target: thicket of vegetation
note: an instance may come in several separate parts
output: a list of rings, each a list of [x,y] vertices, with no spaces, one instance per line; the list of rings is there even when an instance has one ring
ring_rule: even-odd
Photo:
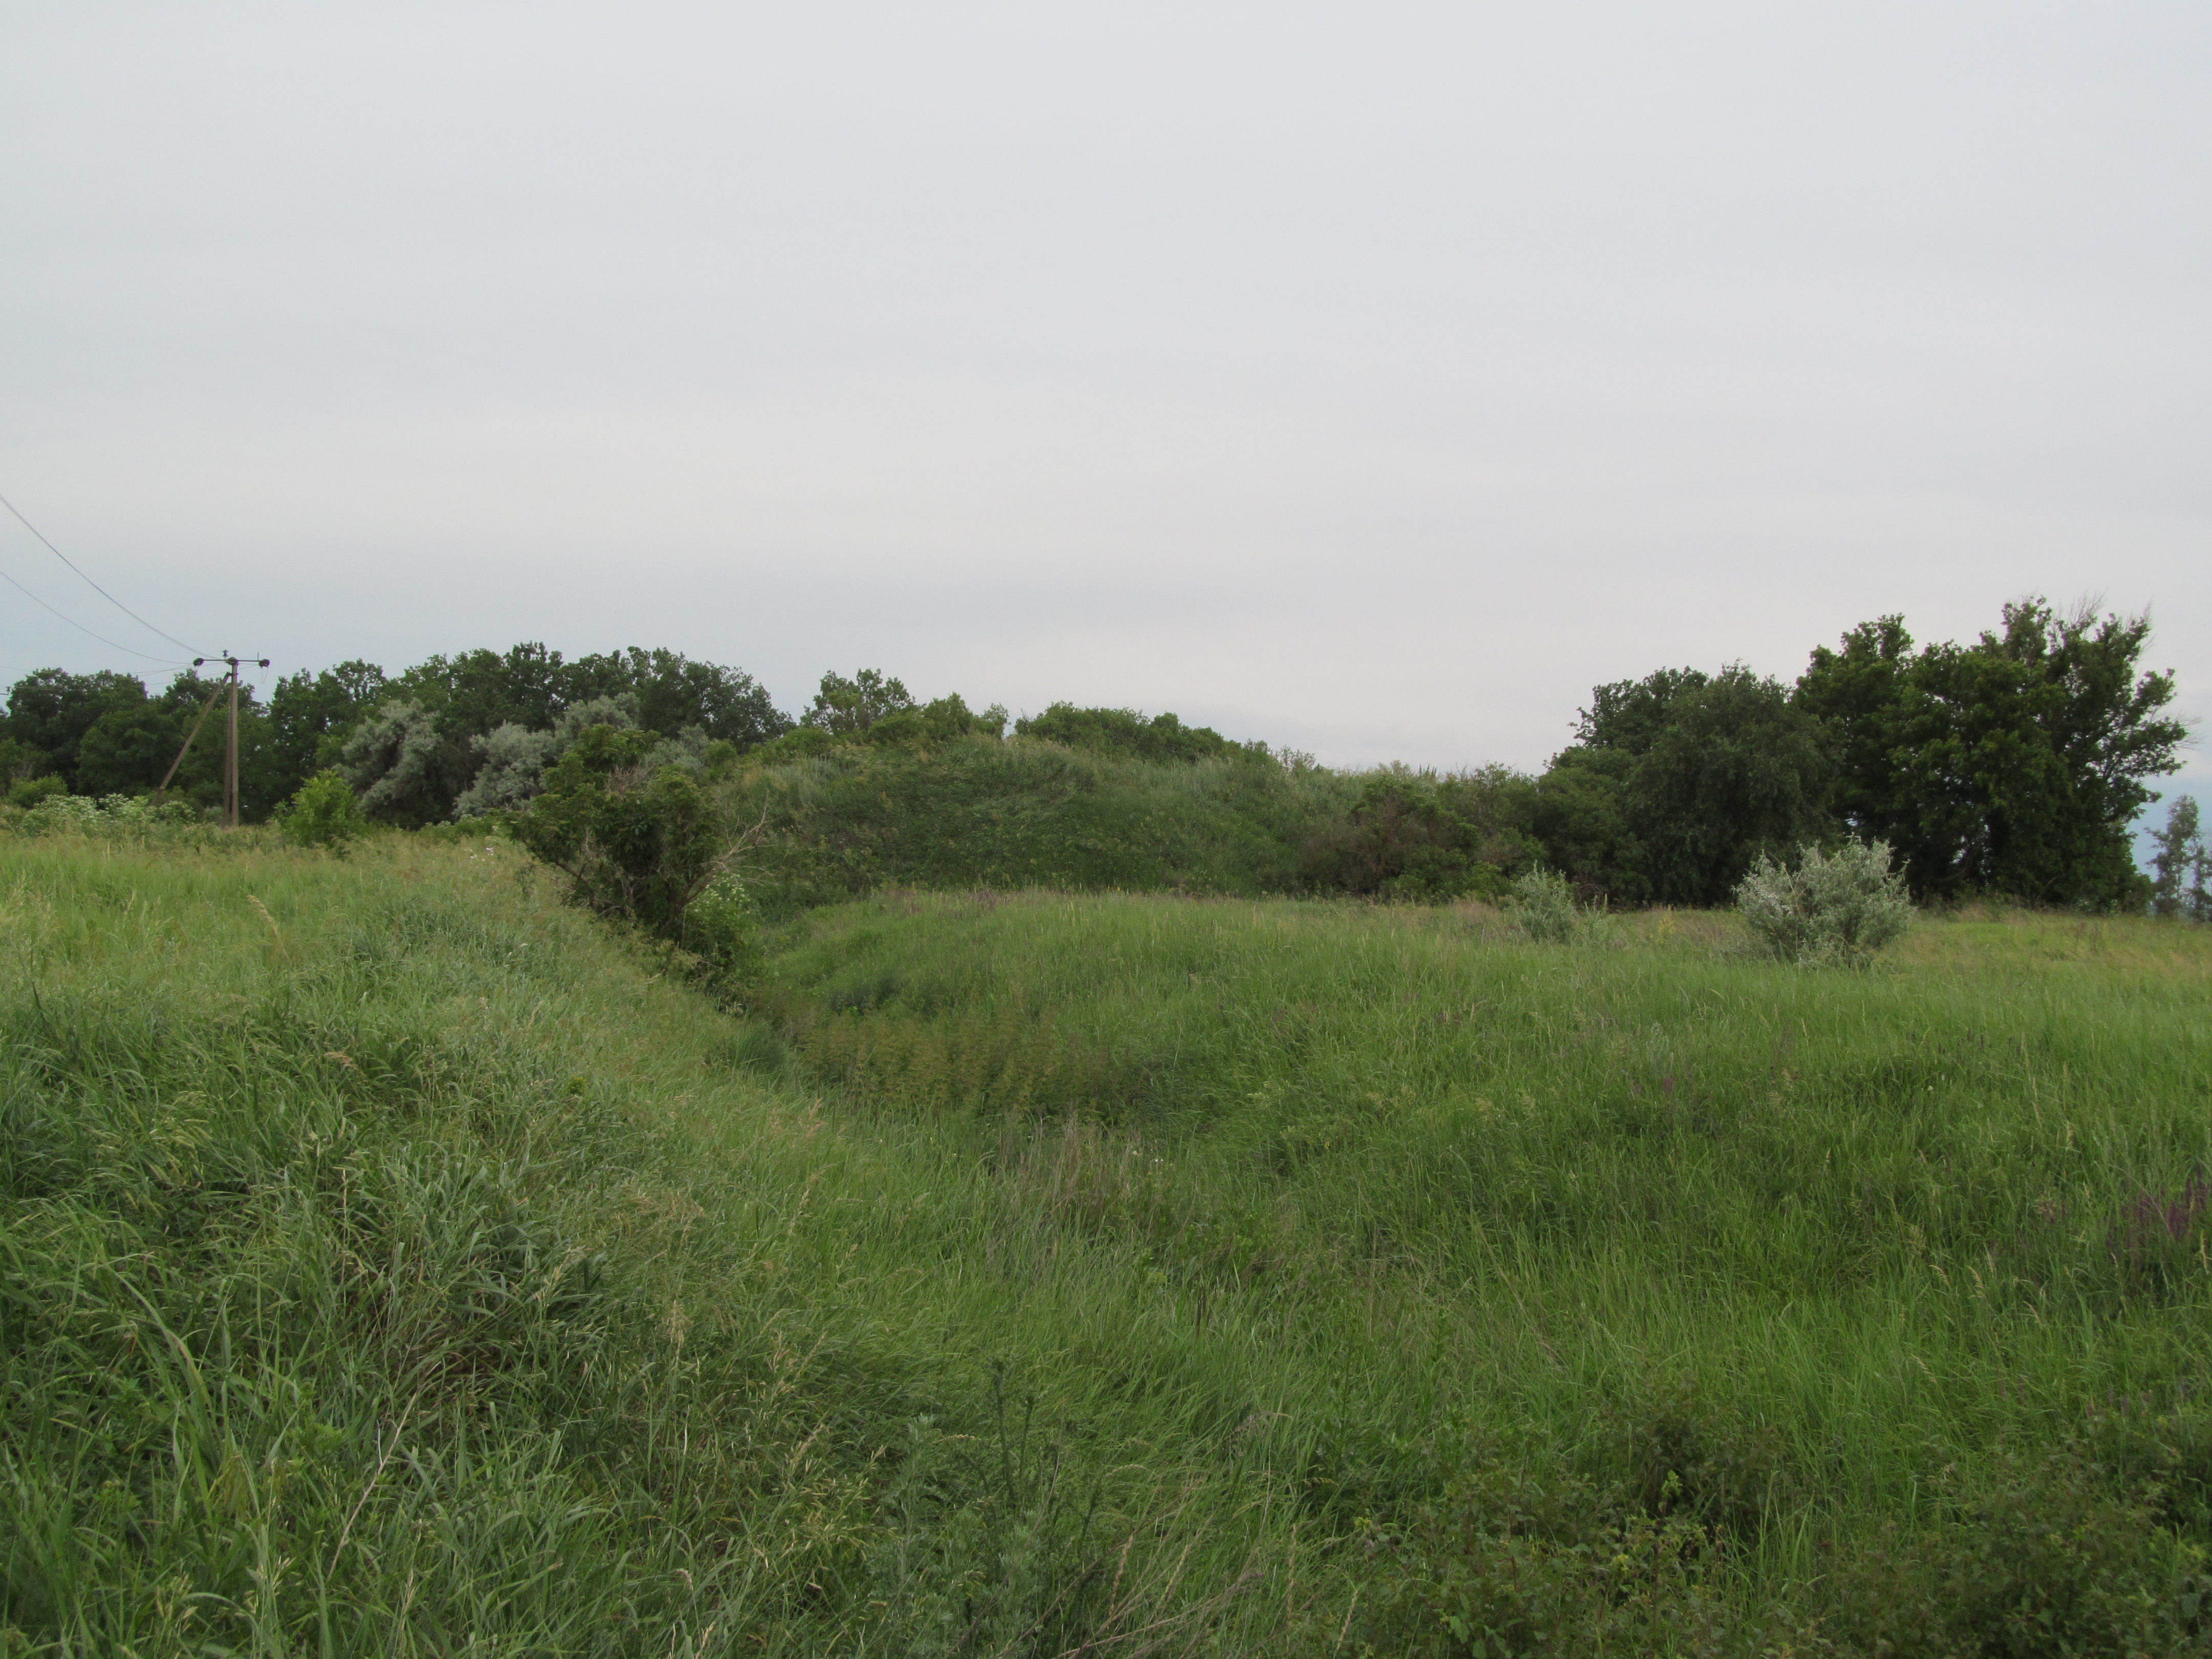
[[[1583,917],[1552,945],[1488,909],[1060,894],[890,894],[813,909],[765,933],[742,1021],[664,972],[665,959],[559,902],[548,870],[501,837],[371,834],[346,857],[121,811],[6,847],[0,925],[0,1644],[21,1653],[1991,1655],[2203,1652],[2212,1603],[2212,1413],[2208,1371],[2212,932],[2004,909],[1918,925],[1882,973],[1814,975],[1774,960],[1731,918],[1666,911]],[[551,827],[622,811],[607,756],[580,744],[545,794]]]
[[[2006,607],[2002,626],[1969,644],[1917,647],[1894,616],[1854,629],[1790,686],[1742,668],[1670,669],[1595,688],[1568,744],[1535,776],[1498,767],[1447,776],[1398,767],[1348,775],[1164,715],[1060,704],[1011,725],[1002,707],[975,713],[957,694],[924,702],[879,672],[825,675],[810,708],[789,719],[744,671],[638,649],[568,662],[536,645],[436,659],[392,678],[364,662],[280,680],[266,703],[246,698],[241,763],[247,817],[267,817],[325,770],[346,780],[369,819],[404,828],[526,811],[583,733],[597,726],[649,736],[624,775],[680,774],[768,839],[758,896],[772,913],[895,884],[1158,889],[1227,894],[1340,894],[1422,902],[1503,896],[1539,866],[1565,875],[1584,904],[1721,906],[1758,865],[1852,840],[1890,844],[1921,902],[2002,894],[2040,904],[2202,912],[2203,876],[2155,882],[2134,868],[2130,829],[2186,732],[2170,714],[2172,677],[2142,668],[2147,621],[2057,611],[2034,599]],[[49,794],[143,795],[169,766],[206,689],[186,676],[155,696],[129,676],[43,672],[14,686],[0,742],[0,772],[19,807]],[[217,793],[220,744],[210,733],[187,757],[177,788],[204,806]]]

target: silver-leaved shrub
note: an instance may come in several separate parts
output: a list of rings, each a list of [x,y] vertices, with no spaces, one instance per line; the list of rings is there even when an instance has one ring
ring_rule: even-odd
[[[1884,843],[1854,843],[1825,854],[1816,846],[1802,848],[1795,866],[1784,866],[1765,854],[1735,890],[1736,906],[1758,939],[1776,956],[1806,965],[1860,965],[1903,935],[1915,913],[1901,873],[1893,870],[1891,849]]]
[[[1515,880],[1513,888],[1516,899],[1515,914],[1522,929],[1531,939],[1547,943],[1571,941],[1586,927],[1588,919],[1577,905],[1571,885],[1564,876],[1539,866],[1528,870]]]

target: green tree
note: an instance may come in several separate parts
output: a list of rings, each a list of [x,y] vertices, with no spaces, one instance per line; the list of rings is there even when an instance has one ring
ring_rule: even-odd
[[[2202,916],[2193,915],[2198,908],[2190,879],[2195,876],[2194,889],[2202,890],[2207,847],[2201,831],[2199,807],[2194,798],[2184,794],[2172,802],[2164,830],[2151,832],[2155,848],[2151,905],[2154,914],[2162,917]]]
[[[303,669],[278,681],[268,702],[266,746],[269,787],[288,799],[311,777],[338,764],[347,735],[386,695],[387,678],[380,666],[352,659],[313,673]]]
[[[633,647],[624,652],[578,659],[561,679],[565,708],[591,699],[628,694],[635,698],[637,725],[671,738],[693,727],[744,752],[776,738],[790,729],[793,722],[775,708],[766,690],[748,673],[738,668],[690,659],[663,647],[648,650]]]
[[[863,732],[884,717],[915,708],[915,702],[900,680],[884,677],[878,670],[862,669],[850,680],[833,672],[824,673],[811,708],[801,717],[800,725],[842,734]]]
[[[1550,862],[1583,886],[1619,902],[1723,905],[1761,854],[1776,856],[1832,831],[1829,800],[1836,769],[1826,733],[1778,682],[1735,664],[1712,676],[1688,669],[1660,670],[1644,679],[1598,686],[1577,724],[1577,743],[1559,755],[1539,784],[1536,827]]]
[[[483,647],[451,656],[436,654],[400,673],[387,690],[431,714],[442,732],[459,744],[508,722],[534,730],[550,728],[565,705],[568,678],[561,654],[535,641],[518,644],[503,653]]]
[[[173,711],[161,702],[149,699],[110,708],[86,731],[80,741],[75,776],[76,793],[94,797],[137,793],[156,787],[176,756],[183,734]]]
[[[8,735],[0,734],[0,792],[45,773],[51,763],[43,752]],[[4,721],[4,715],[0,715],[0,721]]]
[[[39,758],[29,765],[33,772],[60,775],[73,793],[81,793],[77,774],[82,741],[93,726],[110,711],[135,708],[148,700],[144,684],[135,676],[108,671],[75,676],[58,668],[47,668],[22,678],[10,688],[8,706],[8,736]]]
[[[2097,617],[2087,608],[2063,617],[2038,598],[2005,606],[2002,631],[1984,632],[1972,645],[1934,644],[1916,652],[1899,617],[1885,617],[1847,633],[1839,651],[1817,649],[1798,687],[1798,702],[1835,732],[1843,765],[1838,808],[1856,833],[1896,848],[1914,894],[1923,899],[1996,891],[2039,902],[2109,906],[2148,899],[2147,884],[2133,866],[2128,826],[2153,794],[2142,781],[2173,769],[2186,726],[2162,713],[2173,698],[2173,677],[2137,667],[2150,631],[2148,617]]]
[[[471,769],[466,750],[442,732],[437,717],[421,705],[405,698],[386,702],[356,726],[344,744],[338,771],[361,798],[362,809],[370,818],[410,830],[449,818],[458,799],[467,787]]]
[[[1535,782],[1532,830],[1547,862],[1582,893],[1620,904],[1641,904],[1651,896],[1644,849],[1632,819],[1626,783],[1635,757],[1626,751],[1575,744],[1560,752]]]
[[[1002,711],[980,715],[970,711],[959,694],[951,694],[924,705],[912,706],[884,714],[855,735],[872,745],[943,743],[969,736],[1000,737],[1005,722]]]
[[[433,656],[396,678],[391,688],[433,713],[445,733],[462,744],[508,724],[532,732],[551,731],[564,713],[588,702],[621,696],[634,698],[638,722],[644,728],[672,738],[691,726],[744,750],[772,739],[791,726],[753,677],[740,669],[690,659],[665,648],[635,647],[568,660],[542,642],[528,641],[501,653],[482,648],[458,654]]]

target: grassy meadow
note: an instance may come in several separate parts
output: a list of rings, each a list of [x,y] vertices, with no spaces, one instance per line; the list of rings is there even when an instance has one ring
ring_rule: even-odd
[[[192,848],[58,837],[0,846],[0,1653],[20,1654],[2040,1654],[2206,1652],[2211,1613],[2212,929],[1999,910],[1924,921],[1873,972],[1808,972],[1758,958],[1730,917],[1668,911],[1606,920],[1574,945],[1533,945],[1492,910],[1042,892],[881,893],[779,922],[745,1007],[716,1007],[653,953],[573,912],[512,845],[388,836],[338,860],[243,835]]]

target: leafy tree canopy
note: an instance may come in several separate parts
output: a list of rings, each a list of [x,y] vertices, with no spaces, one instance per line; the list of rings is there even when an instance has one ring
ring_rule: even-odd
[[[302,783],[319,771],[337,765],[347,733],[385,698],[389,681],[380,666],[354,659],[313,674],[303,670],[278,680],[269,702],[270,745],[273,764],[287,776],[296,776]]]
[[[597,700],[629,695],[635,698],[638,725],[670,738],[691,726],[744,750],[770,740],[790,727],[763,688],[743,670],[688,659],[669,649],[634,647],[568,660],[540,642],[524,642],[502,653],[483,648],[451,657],[435,655],[398,677],[390,688],[429,710],[446,735],[464,741],[510,724],[532,731],[550,730],[570,708]]]
[[[1781,856],[1802,842],[1820,841],[1833,827],[1827,804],[1836,771],[1827,734],[1778,682],[1735,664],[1711,677],[1692,669],[1662,669],[1640,680],[1598,686],[1577,724],[1578,744],[1560,754],[1540,786],[1539,830],[1566,855],[1561,860],[1579,882],[1618,900],[1704,906],[1723,904],[1760,855]]]
[[[2087,606],[2063,616],[2039,598],[2006,605],[2002,630],[1984,632],[1972,645],[1935,644],[1916,651],[1899,617],[1885,617],[1846,633],[1838,649],[1818,648],[1798,686],[1797,702],[1837,732],[1842,762],[1837,808],[1857,833],[1895,847],[1917,896],[1941,897],[1979,891],[2003,892],[2038,902],[2109,906],[2148,897],[2129,848],[2128,824],[2154,796],[2143,780],[2174,769],[2186,727],[2164,713],[2173,697],[2173,676],[2138,668],[2149,631],[2148,617],[2098,617]]]
[[[39,769],[59,774],[76,793],[81,744],[87,732],[105,714],[143,704],[148,698],[143,684],[135,676],[107,670],[81,675],[52,668],[39,670],[15,683],[9,691],[6,735],[40,757]]]
[[[883,718],[915,708],[915,702],[899,678],[887,678],[875,669],[861,669],[850,679],[832,672],[824,673],[811,708],[801,717],[800,725],[842,735],[865,732]]]

